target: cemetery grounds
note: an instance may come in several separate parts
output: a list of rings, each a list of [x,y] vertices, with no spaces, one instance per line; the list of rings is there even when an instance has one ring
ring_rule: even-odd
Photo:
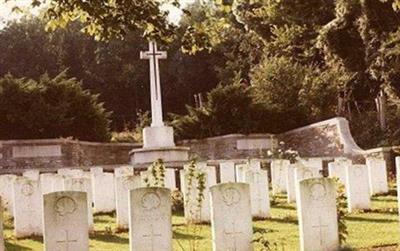
[[[390,182],[390,192],[386,195],[376,196],[372,197],[372,209],[365,212],[357,212],[347,215],[346,220],[348,231],[347,246],[355,250],[400,250],[400,226],[397,205],[396,191],[394,182]],[[299,250],[299,235],[296,209],[294,204],[288,204],[286,201],[286,195],[282,194],[275,196],[271,195],[271,218],[264,220],[253,220],[253,226],[255,239],[262,234],[269,242],[269,246],[270,250]],[[174,250],[206,251],[212,250],[211,235],[211,230],[210,226],[206,224],[200,225],[191,225],[187,226],[182,212],[174,212],[172,221],[173,223],[173,240]],[[90,235],[90,251],[122,251],[129,250],[129,238],[127,232],[120,232],[116,231],[115,215],[111,214],[94,215],[95,227],[95,232]],[[43,251],[42,237],[35,237],[16,240],[13,236],[13,225],[12,218],[5,214],[4,232],[7,251]],[[258,242],[254,242],[255,250],[267,250]]]

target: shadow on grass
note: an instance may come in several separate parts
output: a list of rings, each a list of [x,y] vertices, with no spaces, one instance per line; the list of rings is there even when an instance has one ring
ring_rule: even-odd
[[[295,210],[296,209],[294,205],[282,204],[276,204],[272,206],[272,208],[285,209]]]
[[[116,212],[114,211],[110,212],[97,212],[92,215],[95,216],[105,216],[114,217],[116,216]]]
[[[397,199],[393,198],[379,197],[373,197],[372,196],[371,201],[382,202],[397,202]]]
[[[95,225],[97,223],[104,223],[111,224],[114,222],[112,222],[108,219],[101,219],[97,218],[97,220],[95,217],[94,221]]]
[[[106,233],[102,233],[96,232],[95,234],[91,234],[90,237],[92,239],[103,242],[114,243],[123,244],[127,244],[129,243],[129,239],[128,238],[124,238],[116,235]]]
[[[253,226],[253,232],[256,233],[266,234],[269,233],[277,232],[277,231],[272,229],[266,228],[257,227]]]
[[[267,221],[268,221],[280,223],[284,223],[298,225],[298,221],[297,218],[288,217],[286,218],[269,218],[264,220]]]
[[[32,251],[33,249],[13,243],[7,242],[6,240],[5,245],[5,247],[7,251]]]
[[[348,216],[344,219],[347,221],[351,221],[366,222],[386,223],[398,222],[397,221],[396,219],[388,219],[378,218],[380,219],[372,218],[366,218],[358,216]]]
[[[183,217],[184,216],[184,212],[182,211],[173,211],[173,216],[178,216]]]
[[[173,230],[173,239],[182,240],[200,240],[204,239],[204,237],[197,235],[192,235],[189,230],[188,233],[184,233]]]

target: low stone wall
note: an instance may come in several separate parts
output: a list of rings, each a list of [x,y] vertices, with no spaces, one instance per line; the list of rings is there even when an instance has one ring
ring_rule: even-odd
[[[261,158],[265,155],[267,150],[272,148],[272,146],[278,144],[273,134],[252,134],[248,135],[238,134],[233,134],[222,136],[196,140],[185,140],[178,142],[178,145],[190,147],[190,157],[196,157],[200,160],[236,159],[257,158]]]
[[[302,157],[319,157],[324,156],[335,157],[346,156],[355,158],[361,155],[363,151],[355,142],[351,134],[348,122],[345,118],[339,117],[313,124],[283,133],[284,134],[277,135],[278,140],[285,142],[287,146],[295,150],[297,150]]]
[[[335,157],[346,156],[355,159],[363,156],[364,151],[358,147],[351,136],[347,120],[343,118],[334,118],[277,135],[269,134],[253,134],[247,135],[235,134],[196,140],[182,140],[176,145],[189,147],[191,157],[196,157],[200,160],[209,160],[214,161],[230,159],[239,160],[244,160],[248,158],[265,159],[266,151],[277,146],[278,141],[284,141],[286,145],[299,152],[302,157],[321,157],[327,160]],[[13,172],[21,172],[25,169],[36,168],[43,170],[54,170],[61,167],[107,166],[130,164],[129,153],[132,149],[141,148],[142,144],[114,143],[97,143],[78,141],[67,139],[51,139],[49,140],[28,140],[0,141],[0,172],[4,173]]]
[[[22,140],[0,141],[0,173],[7,173],[11,172],[18,173],[23,171],[24,169],[35,168],[43,170],[56,169],[61,167],[78,166],[111,165],[125,164],[129,163],[129,151],[135,148],[140,148],[141,144],[109,143],[97,143],[78,141],[66,139],[50,139],[48,140]]]

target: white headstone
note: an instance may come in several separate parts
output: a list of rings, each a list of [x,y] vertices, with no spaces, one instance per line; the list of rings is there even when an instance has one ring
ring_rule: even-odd
[[[209,188],[216,184],[216,176],[215,167],[211,166],[204,166],[199,168],[203,172],[204,176],[205,187],[203,192],[203,196],[200,204],[198,201],[200,198],[200,194],[198,188],[198,180],[195,178],[190,176],[188,170],[181,170],[182,191],[184,199],[184,213],[186,221],[191,223],[195,223],[210,222],[211,218],[210,211],[210,201]]]
[[[115,194],[114,175],[113,173],[103,173],[101,174],[93,175],[92,182],[93,190],[94,212],[98,213],[100,212],[104,213],[109,212],[116,210]]]
[[[222,183],[214,186],[210,188],[211,192],[211,213],[212,217],[211,224],[212,229],[213,251],[220,251],[231,250],[242,251],[253,251],[252,240],[253,233],[252,224],[250,193],[250,188],[248,184],[242,183]]]
[[[68,176],[60,175],[61,174],[56,174],[51,178],[52,182],[52,192],[58,192],[63,191],[65,190],[64,181]]]
[[[16,180],[17,176],[8,174],[6,175],[0,175],[0,196],[3,200],[3,206],[8,212],[12,217],[13,215],[13,197],[14,197],[13,193],[13,189],[9,189],[12,188],[15,180]]]
[[[40,179],[39,177],[41,189],[42,194],[44,194],[54,192],[53,188],[53,184],[54,176],[57,174],[51,173],[42,173],[44,174],[40,174]]]
[[[28,179],[35,180],[39,180],[39,174],[40,174],[39,170],[31,169],[27,170],[23,172],[23,177],[30,178]]]
[[[130,251],[155,251],[159,250],[168,251],[172,251],[172,238],[171,201],[170,190],[166,188],[152,187],[148,188],[138,188],[130,191],[129,202],[129,227]]]
[[[350,166],[352,165],[352,161],[346,158],[338,158],[333,162],[328,163],[328,165],[329,177],[334,178],[338,178],[340,182],[344,185],[346,184],[346,166]]]
[[[85,176],[85,172],[83,170],[79,169],[71,169],[69,172],[69,176],[71,176],[75,178],[81,178]]]
[[[296,188],[295,175],[296,165],[294,164],[290,164],[288,169],[287,170],[287,177],[286,181],[287,189],[287,201],[288,203],[292,203],[296,201]]]
[[[300,164],[304,165],[306,167],[313,169],[314,172],[320,173],[323,169],[323,160],[320,158],[301,158],[300,160]]]
[[[264,219],[270,217],[270,205],[268,185],[268,172],[264,170],[248,170],[245,174],[245,181],[250,185],[251,205],[252,216],[256,218],[260,218]]]
[[[165,187],[170,189],[172,191],[176,189],[177,189],[176,183],[175,170],[176,169],[170,168],[166,168],[165,171]]]
[[[277,159],[273,159],[271,163],[271,182],[273,195],[274,194],[286,192],[287,186],[286,182],[287,172],[290,164],[290,160]]]
[[[349,211],[351,212],[355,209],[370,209],[370,197],[368,177],[368,171],[366,165],[353,165],[346,167],[346,191],[348,203]]]
[[[368,168],[369,180],[370,191],[371,195],[388,193],[389,189],[388,186],[388,182],[386,164],[386,160],[366,158],[366,164]]]
[[[15,237],[19,238],[33,236],[38,236],[42,235],[42,194],[40,188],[39,181],[35,180],[31,180],[27,178],[23,177],[18,177],[14,182],[13,190],[14,198],[14,229]]]
[[[250,169],[254,171],[258,171],[261,170],[261,162],[259,160],[251,159],[249,161],[249,165]]]
[[[123,229],[127,229],[129,225],[129,213],[128,209],[129,199],[129,191],[137,188],[141,187],[140,176],[127,175],[116,178],[115,187],[116,210],[117,220],[116,218],[118,228]]]
[[[103,173],[103,168],[101,167],[91,167],[90,169],[90,173],[94,175],[104,174]]]
[[[91,199],[89,198],[92,198],[92,188],[90,179],[86,178],[79,178],[69,177],[64,179],[64,191],[70,191],[83,192],[87,193],[87,201],[86,199],[88,210],[87,209],[88,214],[87,219],[88,217],[88,225],[90,230],[93,230],[94,228],[93,216]]]
[[[245,174],[250,168],[248,164],[236,164],[235,167],[235,176],[236,174],[235,182],[245,182]],[[233,182],[235,181],[230,181]]]
[[[123,176],[129,176],[134,174],[134,170],[133,166],[122,166],[114,169],[114,174],[115,178],[117,178]]]
[[[57,171],[58,174],[67,176],[71,174],[71,170],[73,169],[67,168],[59,168]]]
[[[301,251],[318,250],[335,251],[339,249],[339,240],[336,203],[336,192],[334,180],[327,178],[313,178],[300,181],[297,198],[297,209],[299,222],[300,240]]]
[[[87,206],[87,194],[83,192],[57,192],[46,194],[44,196],[44,207],[43,219],[44,225],[44,251],[51,251],[60,250],[65,251],[85,251],[89,250],[89,238],[88,233],[89,231],[87,215],[88,217]]]
[[[3,230],[3,203],[1,199],[1,196],[0,198],[0,251],[5,251],[4,239]]]
[[[228,162],[221,162],[220,165],[220,182],[223,183],[231,182],[235,182],[235,163],[230,161],[226,161]]]

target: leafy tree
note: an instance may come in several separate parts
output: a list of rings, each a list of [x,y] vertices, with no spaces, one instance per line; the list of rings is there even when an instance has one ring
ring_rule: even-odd
[[[112,38],[124,38],[129,31],[141,33],[145,37],[165,41],[170,40],[173,35],[174,26],[167,20],[168,13],[160,8],[163,3],[169,2],[177,6],[180,4],[176,0],[169,1],[168,0],[162,1],[155,0],[137,1],[126,0],[118,1],[113,0],[97,1],[93,0],[83,1],[67,0],[69,1],[59,0],[30,0],[32,7],[44,6],[44,16],[47,21],[47,27],[52,30],[59,27],[64,28],[71,22],[77,20],[83,24],[83,31],[93,36],[99,40],[108,40]]]
[[[207,101],[203,108],[194,108],[187,105],[188,115],[174,115],[171,123],[174,127],[176,133],[179,138],[187,139],[192,138],[201,138],[220,135],[236,133],[267,132],[276,131],[272,124],[264,123],[267,120],[273,119],[272,115],[259,104],[255,103],[252,98],[251,89],[244,86],[237,80],[234,84],[228,85],[221,85],[209,92],[207,96]]]
[[[257,66],[252,69],[251,78],[251,82],[254,89],[254,95],[256,102],[262,103],[266,107],[278,113],[282,114],[285,118],[286,124],[290,127],[307,123],[307,119],[306,110],[301,105],[299,97],[303,82],[307,75],[307,68],[297,63],[293,63],[290,59],[283,57],[277,57],[269,58],[267,57]]]
[[[41,76],[40,80],[36,81],[31,79],[18,78],[8,75],[0,79],[0,114],[1,118],[0,125],[0,138],[5,140],[10,139],[33,139],[67,137],[73,137],[81,140],[98,141],[106,141],[110,138],[109,127],[109,113],[103,108],[103,104],[98,102],[97,96],[91,94],[87,91],[82,89],[79,82],[72,78],[69,80],[64,72],[54,78],[50,78],[46,75]]]
[[[82,80],[82,86],[94,93],[100,94],[99,99],[104,105],[106,109],[113,112],[111,116],[112,126],[115,130],[121,130],[130,125],[134,125],[138,118],[136,114],[141,110],[150,110],[150,98],[148,66],[148,61],[140,60],[139,55],[140,50],[147,50],[147,43],[139,33],[129,32],[122,41],[114,39],[107,42],[98,42],[91,37],[80,32],[82,26],[78,23],[71,23],[63,29],[50,33],[45,31],[45,23],[37,19],[24,19],[18,22],[12,22],[4,29],[0,31],[0,76],[10,73],[16,77],[24,77],[38,80],[44,72],[53,78],[59,72],[67,70],[69,76]],[[161,62],[161,75],[163,95],[164,112],[185,113],[184,104],[193,104],[193,95],[201,92],[206,93],[218,84],[217,73],[214,67],[217,61],[221,66],[223,60],[218,53],[201,52],[195,55],[184,54],[180,50],[182,42],[178,38],[167,47],[160,47],[168,50],[168,59]]]
[[[336,2],[336,18],[326,25],[321,32],[319,39],[319,46],[323,48],[326,55],[328,64],[333,65],[339,64],[344,66],[346,70],[354,75],[349,88],[354,99],[361,102],[367,98],[374,99],[382,83],[372,76],[372,69],[380,49],[392,32],[396,31],[399,27],[400,23],[400,14],[395,12],[389,2],[377,0],[357,1],[359,0],[341,0]]]

